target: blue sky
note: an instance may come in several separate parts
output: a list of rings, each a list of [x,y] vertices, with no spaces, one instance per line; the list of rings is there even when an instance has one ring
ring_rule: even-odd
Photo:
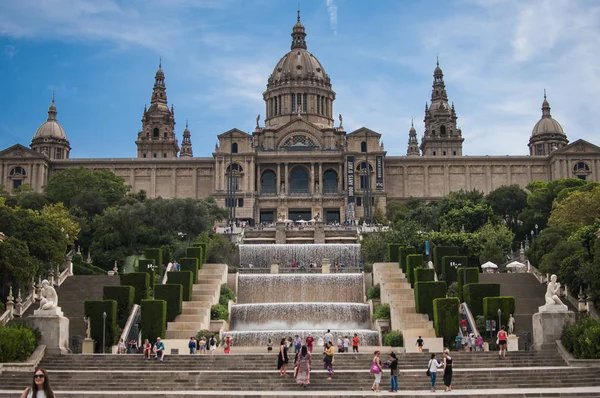
[[[162,56],[169,103],[174,104],[179,140],[188,117],[195,156],[210,156],[218,134],[235,127],[247,132],[254,129],[256,114],[266,114],[262,97],[268,77],[278,60],[289,51],[291,29],[296,19],[297,0],[22,0],[0,2],[0,72],[4,86],[0,101],[0,149],[18,143],[28,146],[38,126],[44,122],[52,94],[55,90],[59,121],[65,129],[72,147],[71,157],[136,157],[135,141],[144,105],[149,102],[158,60]],[[533,126],[540,118],[544,87],[547,91],[553,117],[561,123],[571,141],[582,138],[600,145],[595,117],[600,80],[600,3],[593,0],[458,0],[448,1],[300,0],[302,20],[306,28],[308,48],[323,64],[337,94],[333,113],[342,114],[347,132],[365,126],[381,133],[388,155],[405,155],[412,116],[420,139],[425,102],[429,100],[435,59],[438,53],[450,100],[454,101],[465,140],[464,155],[527,155],[527,143]]]

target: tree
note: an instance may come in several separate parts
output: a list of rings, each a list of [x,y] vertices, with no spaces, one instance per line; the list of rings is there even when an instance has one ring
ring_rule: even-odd
[[[67,247],[71,247],[74,243],[80,231],[79,225],[69,213],[69,212],[62,203],[45,205],[41,210],[41,216],[60,229],[63,234],[64,234]]]
[[[2,282],[3,292],[3,297],[5,297],[4,287],[11,283],[18,287],[25,287],[27,283],[34,277],[37,271],[37,263],[30,255],[27,244],[23,241],[13,237],[9,237],[0,243],[0,277]],[[12,292],[16,295],[16,291]]]
[[[509,186],[502,186],[491,192],[487,195],[486,200],[493,210],[496,215],[504,219],[507,224],[514,232],[514,228],[517,224],[518,218],[521,213],[527,206],[527,193],[517,185],[511,185]]]
[[[580,227],[593,224],[598,219],[600,219],[600,186],[596,186],[591,190],[580,190],[572,192],[562,200],[556,202],[548,222],[549,226],[558,226],[570,224]]]
[[[576,178],[570,178],[568,179],[563,179],[547,182],[539,181],[535,181],[527,185],[526,189],[531,192],[527,199],[528,206],[533,210],[537,217],[541,218],[539,225],[540,228],[544,228],[552,210],[552,205],[554,201],[564,189],[580,188],[588,183],[586,181]]]
[[[471,202],[466,202],[461,208],[453,208],[443,214],[440,218],[441,230],[456,231],[474,232],[486,224],[491,223],[496,223],[498,220],[489,204],[483,202],[475,204]]]

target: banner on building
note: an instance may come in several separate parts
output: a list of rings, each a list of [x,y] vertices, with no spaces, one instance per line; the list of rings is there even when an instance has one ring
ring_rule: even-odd
[[[354,166],[355,161],[353,156],[347,156],[347,162],[346,166],[347,174],[347,190],[348,212],[347,219],[350,220],[355,218],[355,203]]]
[[[382,190],[384,189],[383,178],[383,156],[376,156],[376,190]]]

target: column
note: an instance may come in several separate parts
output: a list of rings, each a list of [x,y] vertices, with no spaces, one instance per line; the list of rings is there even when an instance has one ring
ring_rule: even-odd
[[[492,166],[488,165],[486,167],[486,190],[485,194],[491,192],[492,182],[492,178],[491,167]]]
[[[319,167],[318,171],[319,175],[319,191],[316,193],[321,194],[324,192],[323,189],[323,182],[324,184],[323,177],[322,162],[319,162]],[[338,192],[341,180],[341,175],[338,175]]]
[[[563,178],[569,178],[570,174],[569,165],[568,159],[565,159],[564,162],[564,171],[565,173]]]
[[[408,188],[408,166],[403,166],[403,196],[405,197],[409,197]]]
[[[171,196],[172,198],[176,198],[177,196],[177,179],[176,168],[172,168],[171,173],[171,179],[172,177],[171,186],[171,190],[172,194]]]
[[[156,168],[152,168],[151,170],[150,185],[150,198],[156,198]]]
[[[280,195],[281,193],[281,188],[280,190],[281,184],[281,165],[282,164],[278,163],[276,169],[276,191],[277,195]]]
[[[192,176],[193,180],[192,182],[193,194],[193,198],[198,198],[198,168],[194,167],[193,169]]]
[[[467,165],[465,165],[466,186],[466,190],[469,191],[471,190],[471,186],[470,171],[470,167],[467,163]]]
[[[257,170],[256,177],[256,182],[257,191],[260,195],[261,191],[261,165],[259,164],[257,165],[256,166]]]
[[[289,194],[288,177],[288,164],[286,161],[284,171],[285,171],[284,178],[284,188],[286,195]]]
[[[449,194],[450,190],[449,168],[449,167],[447,164],[443,166],[444,168],[444,194],[447,195]]]
[[[424,196],[427,197],[429,196],[429,182],[428,167],[426,164],[424,167],[423,165],[424,173]]]
[[[314,188],[315,184],[315,177],[314,168],[314,164],[312,161],[310,165],[311,166],[310,173],[311,179],[311,183],[309,187],[309,192],[312,194],[316,193],[315,192]]]
[[[529,165],[527,165],[528,180],[528,184],[529,183],[533,181],[532,174],[532,166],[530,163]]]
[[[135,167],[131,167],[130,170],[130,179],[129,183],[132,189],[130,189],[134,192],[137,192],[137,190],[135,187]]]

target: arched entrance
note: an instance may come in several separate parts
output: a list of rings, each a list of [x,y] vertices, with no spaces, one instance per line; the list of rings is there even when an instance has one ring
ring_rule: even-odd
[[[290,194],[299,193],[309,193],[309,175],[307,170],[303,167],[295,167],[290,173]]]

